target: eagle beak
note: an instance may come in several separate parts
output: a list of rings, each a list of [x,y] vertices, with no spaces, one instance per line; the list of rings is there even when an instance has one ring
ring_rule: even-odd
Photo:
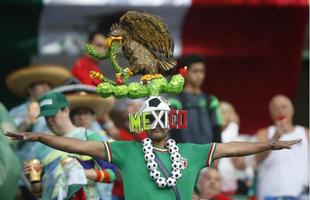
[[[113,36],[109,36],[106,41],[106,47],[109,48],[111,47],[113,42],[116,42],[120,44],[121,46],[122,44],[122,40],[123,40],[121,36],[116,36],[118,37]]]

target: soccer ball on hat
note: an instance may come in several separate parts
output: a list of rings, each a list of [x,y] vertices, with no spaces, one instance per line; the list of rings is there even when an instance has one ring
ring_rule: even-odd
[[[175,179],[179,179],[182,175],[180,171],[181,170],[173,170],[172,173],[171,177]]]
[[[174,140],[170,139],[168,141],[167,139],[166,146],[168,148],[174,146],[176,143]]]
[[[147,152],[144,156],[145,160],[149,162],[150,161],[154,161],[155,157],[155,156],[153,152]]]
[[[166,184],[170,187],[171,187],[175,186],[177,182],[175,181],[177,180],[171,177],[169,177],[166,182],[168,183]]]
[[[150,170],[155,170],[157,168],[158,164],[154,161],[151,161],[147,163],[147,168]]]
[[[172,161],[175,161],[180,160],[181,157],[179,153],[175,153],[170,156],[170,157]]]
[[[165,187],[167,185],[166,180],[167,179],[161,177],[157,179],[156,182],[157,186],[161,188]]]
[[[150,177],[154,180],[157,180],[160,176],[160,172],[159,171],[155,169],[156,170],[152,170],[150,173]]]
[[[156,111],[165,110],[169,111],[171,110],[169,106],[169,101],[164,98],[160,96],[151,96],[145,101],[144,101],[142,106],[140,110],[140,112],[147,112]]]

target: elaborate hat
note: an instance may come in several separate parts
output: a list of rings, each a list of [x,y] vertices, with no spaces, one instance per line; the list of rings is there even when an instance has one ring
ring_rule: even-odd
[[[10,90],[15,94],[19,96],[27,96],[27,88],[32,84],[36,82],[44,81],[48,82],[51,86],[52,87],[56,87],[63,84],[64,82],[72,76],[69,70],[61,66],[55,65],[34,65],[36,66],[25,67],[17,70],[13,72],[7,77],[6,82],[7,85]]]

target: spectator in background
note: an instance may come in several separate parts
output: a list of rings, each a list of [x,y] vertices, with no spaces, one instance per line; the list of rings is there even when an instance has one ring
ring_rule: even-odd
[[[72,74],[83,84],[91,85],[93,84],[92,80],[89,75],[90,70],[91,71],[96,71],[102,73],[101,70],[98,65],[99,61],[86,53],[80,57],[74,64],[71,70]],[[102,53],[106,52],[106,47],[105,45],[106,41],[106,37],[100,32],[94,32],[89,35],[88,42],[90,44],[95,48],[97,52]]]
[[[25,102],[11,109],[9,113],[18,131],[31,131],[50,132],[43,117],[37,118],[40,112],[40,107],[38,103],[38,98],[52,88],[61,85],[72,76],[70,72],[62,66],[52,65],[39,65],[37,66],[23,67],[12,72],[6,79],[6,84],[11,91],[18,96],[28,98]],[[14,143],[14,149],[19,158],[22,162],[33,159],[36,154],[35,149],[38,144],[30,144],[22,142]],[[28,185],[30,185],[23,173],[20,179],[20,187],[24,197],[31,195],[27,188]]]
[[[143,102],[143,100],[134,99],[136,100],[128,99],[126,99],[124,103],[123,101],[120,111],[121,109],[121,116],[123,123],[123,127],[118,128],[110,118],[107,114],[104,119],[103,124],[108,133],[113,139],[118,140],[134,140],[141,141],[146,137],[146,133],[142,132],[143,133],[130,133],[129,128],[129,113],[134,113],[139,112]]]
[[[210,168],[205,168],[200,171],[197,182],[197,188],[199,196],[201,200],[232,200],[228,196],[221,194],[221,177],[217,169],[216,168],[208,167]]]
[[[39,196],[42,194],[42,199],[50,199],[54,200],[59,199],[86,199],[95,200],[99,199],[99,194],[95,187],[95,182],[105,182],[109,183],[114,181],[115,177],[115,167],[100,159],[70,154],[56,150],[44,145],[42,145],[37,148],[37,156],[36,158],[40,160],[44,169],[43,172],[42,182],[38,182],[32,183],[32,192]],[[54,92],[50,92],[42,96],[39,99],[41,109],[40,116],[44,116],[48,126],[53,133],[54,134],[61,137],[70,137],[90,141],[102,141],[100,137],[94,132],[83,127],[77,127],[72,124],[69,115],[69,103],[63,94]],[[28,162],[24,166],[25,175],[29,177],[30,170],[30,166]]]
[[[303,140],[291,150],[287,150],[275,152],[269,151],[256,155],[257,167],[258,174],[257,181],[257,190],[258,200],[275,200],[280,198],[287,200],[297,200],[305,188],[309,186],[308,178],[309,176],[308,172],[309,168],[308,157],[309,159],[309,130],[306,128],[298,125],[294,125],[293,122],[294,107],[290,99],[283,95],[276,95],[271,100],[269,106],[270,115],[274,124],[266,128],[259,130],[256,136],[258,141],[277,141],[279,140],[284,141],[302,137]]]
[[[221,130],[222,122],[221,115],[219,109],[219,103],[216,97],[205,93],[202,91],[202,87],[205,77],[205,73],[206,69],[205,65],[205,61],[203,57],[196,55],[190,55],[180,59],[179,65],[180,67],[187,66],[188,68],[188,76],[187,74],[184,90],[184,92],[170,99],[171,105],[176,109],[182,109],[187,110],[188,125],[187,129],[173,130],[171,132],[171,136],[175,141],[180,143],[187,142],[202,144],[216,142],[221,142]]]
[[[71,73],[66,69],[62,67],[58,66],[48,65],[43,65],[39,66],[24,67],[13,72],[7,77],[6,82],[9,89],[15,94],[22,97],[26,97],[27,101],[20,105],[15,107],[10,110],[10,114],[14,120],[16,126],[19,131],[43,131],[47,130],[47,128],[43,117],[36,119],[40,111],[37,102],[38,98],[46,92],[55,87],[62,85],[65,81],[71,77]]]
[[[48,132],[49,130],[43,117],[38,117],[40,111],[40,107],[38,103],[38,98],[52,88],[62,85],[64,82],[72,76],[70,72],[66,69],[62,67],[58,66],[50,65],[42,65],[38,66],[25,67],[12,72],[7,78],[6,83],[9,89],[15,94],[19,96],[28,98],[25,102],[20,105],[15,107],[10,110],[10,115],[14,121],[18,131],[33,131]],[[31,160],[35,153],[32,149],[34,148],[36,144],[31,144],[20,142],[17,147],[16,152],[22,161]]]
[[[100,125],[97,123],[96,118],[108,113],[109,113],[113,106],[114,102],[114,97],[104,98],[98,96],[98,94],[82,91],[79,92],[71,93],[65,95],[69,103],[70,113],[70,117],[73,124],[78,127],[83,127],[94,131],[101,134],[102,141],[106,141],[110,139],[109,138],[104,131],[100,129]],[[96,187],[98,191],[100,198],[105,200],[112,199],[112,190],[113,184],[103,183],[96,183]],[[102,168],[111,167],[111,164],[103,161],[97,164]],[[93,169],[91,169],[93,173],[97,172]],[[94,126],[95,123],[99,126]]]
[[[252,166],[250,157],[235,157],[233,158],[223,158],[219,160],[218,168],[221,176],[222,182],[222,192],[226,194],[231,195],[238,194],[247,195],[248,190],[252,179],[254,175],[254,170]],[[228,102],[222,101],[220,104],[220,108],[223,119],[223,130],[221,134],[222,142],[225,143],[235,141],[247,141],[239,135],[239,126],[240,122],[239,117],[234,107]]]
[[[109,140],[110,138],[97,121],[97,119],[109,113],[113,107],[115,101],[114,97],[103,98],[99,96],[99,95],[95,93],[95,86],[94,89],[94,93],[83,91],[76,92],[72,91],[71,93],[64,94],[68,100],[70,104],[70,117],[73,124],[79,127],[83,127],[94,131],[101,134],[100,135],[103,141]]]

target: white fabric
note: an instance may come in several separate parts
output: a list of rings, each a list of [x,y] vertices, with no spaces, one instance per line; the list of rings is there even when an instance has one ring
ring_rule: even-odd
[[[305,185],[309,185],[307,180],[308,176],[308,139],[304,128],[300,126],[296,126],[292,132],[284,134],[280,139],[281,141],[294,140],[292,139],[303,138],[302,142],[294,145],[292,149],[286,149],[278,151],[271,151],[267,158],[260,163],[258,167],[258,180],[257,184],[258,188],[257,192],[259,200],[263,200],[267,196],[291,196],[298,197],[302,191]],[[275,132],[275,126],[268,127],[268,138],[271,139]]]
[[[142,0],[118,0],[114,1],[106,0],[92,0],[88,1],[82,0],[43,0],[44,5],[40,20],[38,33],[39,35],[39,54],[63,54],[75,56],[83,52],[88,33],[94,30],[98,23],[100,18],[110,15],[113,13],[124,12],[124,10],[142,10],[159,16],[166,21],[174,39],[174,56],[179,56],[182,52],[182,31],[183,21],[193,1],[190,0],[158,0],[154,1]]]
[[[221,187],[223,192],[227,192],[236,191],[237,189],[237,171],[234,166],[231,160],[231,158],[223,158],[219,160],[219,164],[218,167],[221,177],[222,181],[222,185]],[[221,134],[222,142],[225,143],[229,142],[236,141],[239,134],[239,127],[238,123],[230,122],[227,127],[223,130]]]

